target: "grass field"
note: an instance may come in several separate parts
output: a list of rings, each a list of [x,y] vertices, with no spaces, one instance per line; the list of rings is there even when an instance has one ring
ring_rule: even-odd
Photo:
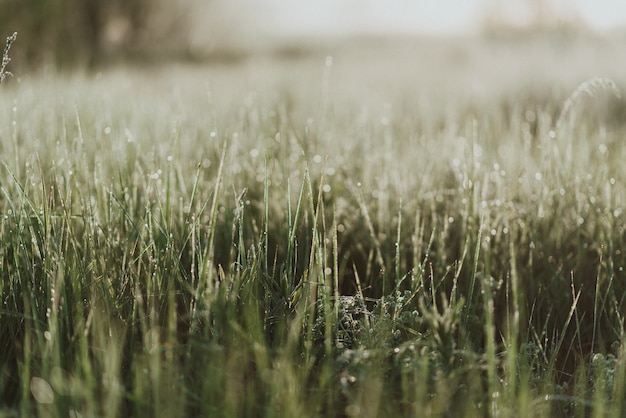
[[[625,417],[626,369],[624,331],[626,283],[624,241],[626,106],[616,92],[625,81],[618,41],[591,39],[536,39],[496,41],[370,40],[332,48],[292,49],[197,67],[169,66],[160,69],[118,68],[91,75],[17,74],[0,87],[0,276],[0,416],[77,417],[286,416]]]

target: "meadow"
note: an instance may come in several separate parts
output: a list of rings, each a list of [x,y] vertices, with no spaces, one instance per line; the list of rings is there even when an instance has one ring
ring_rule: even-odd
[[[288,48],[199,65],[114,67],[92,73],[60,74],[46,68],[8,78],[0,87],[0,300],[0,417],[78,417],[277,416],[616,417],[626,416],[625,281],[624,223],[626,106],[618,91],[625,81],[619,41],[594,37],[537,37],[527,39],[455,40],[356,40],[332,47]]]

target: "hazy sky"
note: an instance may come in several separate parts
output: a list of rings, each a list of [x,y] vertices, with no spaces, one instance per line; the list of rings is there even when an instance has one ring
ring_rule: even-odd
[[[400,32],[461,33],[476,27],[480,19],[484,17],[486,11],[493,11],[495,7],[506,19],[522,21],[532,14],[530,6],[533,0],[338,0],[317,0],[312,2],[303,0],[240,0],[239,6],[247,3],[253,25],[274,32],[305,34],[318,32],[333,33],[360,31],[396,31]],[[549,0],[551,14],[564,19],[578,17],[594,28],[604,28],[626,24],[626,0]]]
[[[618,0],[576,0],[576,4],[582,16],[588,23],[598,27],[607,26],[626,25],[626,2]]]

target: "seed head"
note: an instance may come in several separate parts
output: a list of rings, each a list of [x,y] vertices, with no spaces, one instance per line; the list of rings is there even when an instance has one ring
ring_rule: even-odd
[[[13,34],[7,37],[5,46],[3,51],[2,58],[2,62],[0,66],[0,84],[4,81],[5,77],[12,76],[12,72],[6,71],[6,67],[10,62],[11,60],[8,54],[11,47],[13,43],[17,37],[17,32],[14,32]]]

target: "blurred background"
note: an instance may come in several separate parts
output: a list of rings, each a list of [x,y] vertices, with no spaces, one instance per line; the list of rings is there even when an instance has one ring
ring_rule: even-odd
[[[121,62],[152,62],[164,60],[215,61],[239,60],[252,54],[275,53],[297,56],[322,45],[363,38],[408,37],[475,37],[516,39],[544,34],[567,35],[609,34],[614,39],[625,38],[623,28],[626,21],[626,3],[616,0],[439,0],[318,0],[314,2],[275,0],[0,0],[0,26],[4,37],[16,30],[19,34],[18,41],[11,52],[13,68],[46,66],[65,67],[85,66],[94,67]]]

